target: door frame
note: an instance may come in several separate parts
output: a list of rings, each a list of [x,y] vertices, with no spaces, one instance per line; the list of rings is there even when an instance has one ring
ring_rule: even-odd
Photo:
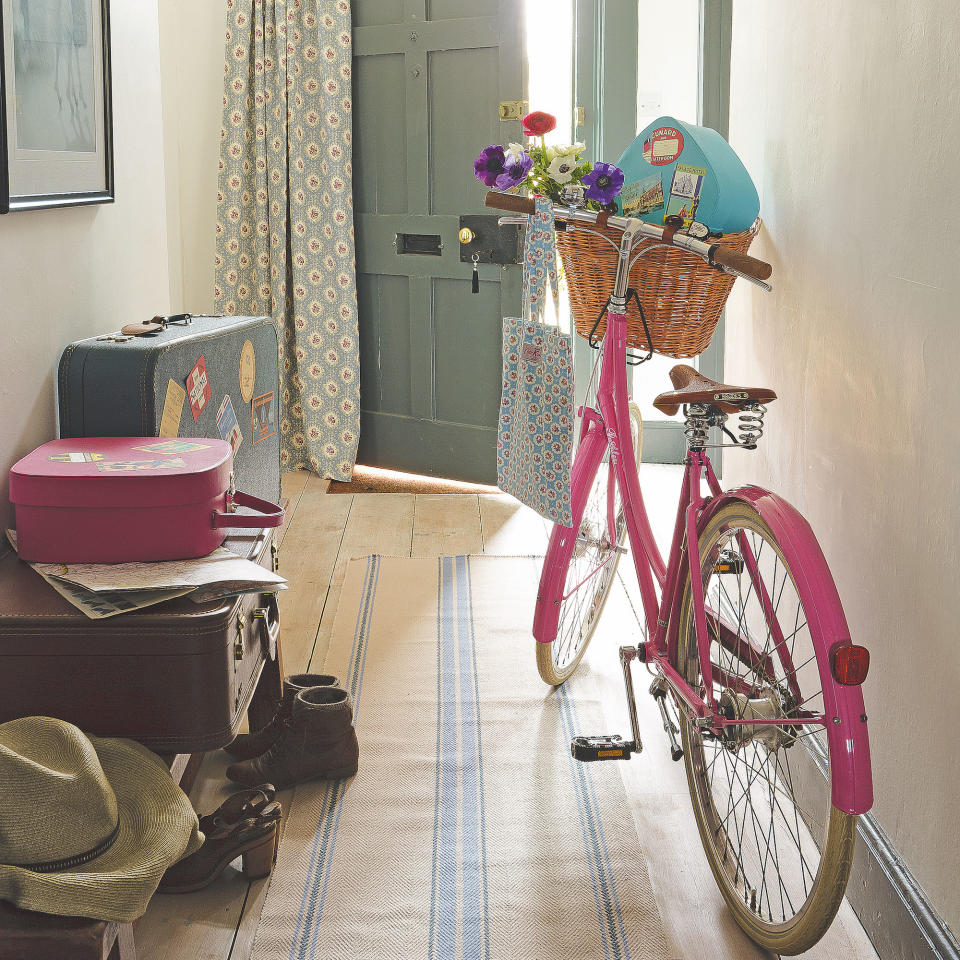
[[[638,2],[609,3],[604,0],[574,0],[574,85],[575,103],[585,108],[585,122],[577,131],[578,138],[588,142],[590,156],[612,162],[634,140],[634,134],[625,136],[623,131],[633,131],[636,123],[638,18]],[[730,66],[733,0],[700,0],[699,27],[700,63],[698,82],[698,124],[713,128],[727,139],[729,126]],[[643,461],[661,463],[681,463],[687,451],[682,426],[678,421],[648,421],[644,423]],[[722,380],[725,324],[722,315],[710,345],[699,359],[699,368],[707,377]],[[579,387],[584,391],[597,355],[580,336],[574,336],[574,368]],[[604,100],[602,93],[615,88],[624,95]],[[719,469],[719,456],[714,465]]]

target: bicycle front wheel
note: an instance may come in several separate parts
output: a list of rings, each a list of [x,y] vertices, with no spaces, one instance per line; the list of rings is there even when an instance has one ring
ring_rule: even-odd
[[[595,631],[614,580],[620,553],[616,548],[626,544],[626,528],[620,492],[617,488],[611,467],[608,450],[601,461],[586,501],[564,580],[563,593],[558,599],[560,608],[556,638],[550,643],[536,642],[537,667],[541,677],[547,684],[560,685],[571,676],[579,664]],[[631,402],[629,412],[635,462],[639,468],[642,452],[642,418],[638,407]],[[615,538],[610,528],[608,509],[608,493],[612,488],[614,498]],[[552,537],[562,536],[564,528],[555,528]]]
[[[738,500],[719,510],[700,535],[699,544],[715,698],[722,715],[745,723],[725,727],[720,735],[698,727],[681,710],[681,728],[688,785],[701,839],[716,881],[737,922],[756,943],[779,954],[794,955],[812,947],[828,929],[843,898],[853,856],[855,816],[831,806],[831,767],[825,727],[803,720],[825,712],[820,676],[811,631],[819,623],[816,610],[806,609],[774,533],[750,504]],[[678,668],[694,688],[705,693],[694,625],[694,607],[689,579],[683,594],[678,637]],[[749,722],[761,718],[798,719],[795,726],[774,726]]]

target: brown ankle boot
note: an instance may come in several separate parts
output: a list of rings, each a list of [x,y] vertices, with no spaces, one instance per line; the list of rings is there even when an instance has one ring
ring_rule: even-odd
[[[337,686],[339,682],[334,675],[305,673],[286,676],[283,682],[283,695],[276,713],[269,723],[260,730],[249,734],[240,734],[229,744],[223,748],[228,754],[238,760],[246,760],[260,755],[268,750],[280,736],[284,728],[284,723],[292,714],[294,700],[299,691],[316,687]]]
[[[352,702],[347,692],[337,687],[316,687],[297,693],[292,713],[279,737],[267,752],[256,758],[229,766],[226,772],[228,778],[242,784],[253,786],[267,780],[281,789],[315,778],[342,779],[356,774],[358,765],[359,747],[352,721]]]

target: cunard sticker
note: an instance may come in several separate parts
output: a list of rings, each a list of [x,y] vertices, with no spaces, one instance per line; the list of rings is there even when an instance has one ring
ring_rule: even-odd
[[[104,457],[104,453],[86,452],[69,452],[67,453],[50,455],[47,459],[54,462],[71,463],[81,463],[101,461]]]
[[[670,164],[678,158],[684,149],[684,139],[682,133],[675,128],[668,126],[656,128],[649,138],[644,141],[643,148],[643,156],[645,160],[653,165],[660,166]]]
[[[186,379],[187,392],[189,396],[191,409],[194,421],[197,420],[211,397],[212,393],[207,373],[204,356],[201,356]]]

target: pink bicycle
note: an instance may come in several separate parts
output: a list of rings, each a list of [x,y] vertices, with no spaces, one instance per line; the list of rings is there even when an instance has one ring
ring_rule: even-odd
[[[642,750],[631,671],[633,661],[643,662],[654,677],[650,690],[658,705],[674,761],[683,758],[700,837],[719,888],[741,927],[760,946],[790,956],[811,948],[829,927],[843,898],[853,855],[856,816],[872,806],[872,784],[867,726],[861,687],[870,660],[864,647],[853,644],[831,573],[810,526],[786,500],[756,485],[722,490],[707,452],[712,427],[720,428],[738,448],[755,449],[762,433],[764,405],[777,397],[771,389],[718,384],[682,363],[670,371],[674,389],[657,397],[655,407],[671,416],[683,407],[688,450],[669,558],[665,564],[653,537],[640,488],[635,438],[638,426],[627,391],[627,295],[635,242],[642,236],[683,248],[712,265],[766,287],[769,266],[745,255],[632,219],[609,217],[605,225],[623,231],[601,352],[599,376],[580,412],[582,419],[572,473],[573,526],[553,528],[540,581],[533,627],[539,672],[548,684],[561,684],[575,671],[595,630],[621,554],[630,545],[642,603],[644,643],[619,649],[633,738],[580,736],[571,743],[574,756],[583,761],[626,759]],[[595,225],[598,217],[573,203],[553,210],[557,223]],[[519,213],[532,213],[532,200],[490,192],[486,205]],[[730,416],[738,417],[737,436],[726,426]]]

